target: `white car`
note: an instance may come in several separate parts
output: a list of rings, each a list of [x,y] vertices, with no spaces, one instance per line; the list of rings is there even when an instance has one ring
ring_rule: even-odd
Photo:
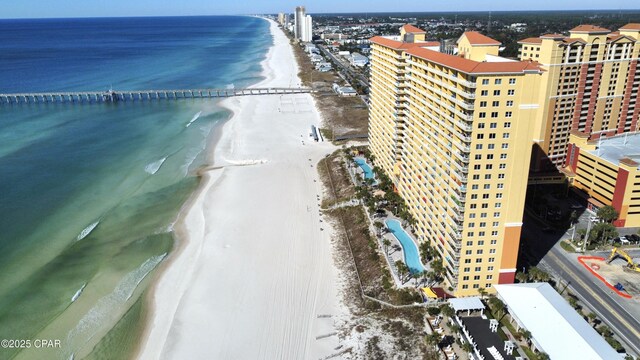
[[[621,236],[620,239],[621,244],[624,245],[629,245],[630,243],[630,242],[625,236]]]

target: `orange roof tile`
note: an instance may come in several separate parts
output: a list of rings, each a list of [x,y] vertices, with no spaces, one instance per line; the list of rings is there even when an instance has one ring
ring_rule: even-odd
[[[542,40],[541,38],[531,37],[529,38],[528,38],[518,41],[518,43],[529,44],[539,44],[543,41]]]
[[[483,74],[506,73],[521,73],[533,71],[540,71],[539,63],[532,61],[496,62],[479,62],[452,55],[447,54],[427,49],[416,47],[406,51],[408,54],[442,65],[449,67],[468,74]]]
[[[427,32],[410,24],[406,24],[402,26],[402,29],[407,33],[425,33]]]
[[[620,30],[633,30],[640,31],[640,23],[629,23],[620,28]]]
[[[500,45],[502,44],[498,41],[488,37],[478,32],[474,31],[467,31],[461,36],[465,36],[471,45]]]
[[[545,34],[539,37],[542,39],[546,38],[557,39],[562,39],[566,36],[565,35],[559,34]]]
[[[439,42],[406,42],[398,41],[390,39],[380,36],[375,36],[369,40],[373,43],[391,48],[397,50],[404,50],[419,47],[435,46],[439,46]]]
[[[581,43],[586,44],[586,40],[585,42],[584,40],[579,38],[575,38],[565,37],[563,40],[564,43],[569,44],[575,43],[577,42]]]
[[[607,33],[611,31],[608,29],[592,25],[580,25],[570,30],[570,32],[591,33]]]

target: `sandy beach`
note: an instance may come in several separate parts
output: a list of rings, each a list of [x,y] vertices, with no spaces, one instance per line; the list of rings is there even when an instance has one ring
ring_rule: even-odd
[[[322,188],[315,166],[320,159],[336,149],[329,142],[315,143],[308,136],[311,125],[319,126],[321,119],[310,94],[235,97],[221,103],[235,114],[224,126],[211,155],[212,167],[204,172],[201,188],[184,210],[176,227],[180,242],[152,290],[148,329],[138,354],[141,359],[319,359],[337,353],[338,336],[325,336],[336,332],[344,310],[339,299],[339,276],[332,257],[331,231],[318,212]],[[299,86],[298,69],[289,41],[275,23],[270,21],[274,44],[263,63],[264,80],[254,87],[282,87]]]

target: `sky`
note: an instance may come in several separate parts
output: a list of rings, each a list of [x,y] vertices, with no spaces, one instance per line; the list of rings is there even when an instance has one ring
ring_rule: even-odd
[[[305,1],[285,0],[111,0],[0,0],[0,18],[35,18],[80,17],[145,16],[212,15],[255,14],[287,12],[292,13],[296,5],[305,5],[308,13],[365,12],[413,12],[531,10],[640,9],[637,0],[549,0],[527,1],[501,0],[412,1],[382,0],[309,0]]]

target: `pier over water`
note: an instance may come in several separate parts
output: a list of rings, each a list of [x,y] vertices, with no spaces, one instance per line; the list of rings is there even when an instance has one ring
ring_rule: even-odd
[[[79,92],[63,92],[29,93],[0,94],[0,105],[15,104],[48,103],[94,103],[138,101],[213,98],[219,98],[239,96],[293,94],[310,93],[312,89],[300,87],[301,88],[253,88],[231,89],[188,89],[166,90],[146,90],[124,91],[111,90],[107,91]]]

